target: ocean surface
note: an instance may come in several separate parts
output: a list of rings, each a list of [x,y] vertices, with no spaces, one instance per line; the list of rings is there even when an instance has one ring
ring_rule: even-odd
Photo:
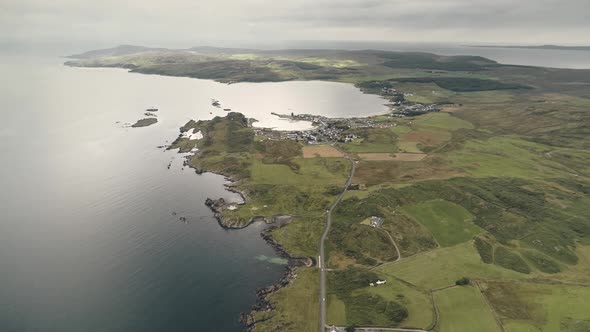
[[[207,197],[240,199],[224,189],[225,178],[212,174],[197,175],[192,169],[183,168],[181,155],[158,147],[174,140],[179,133],[178,128],[190,119],[207,119],[227,113],[211,105],[211,99],[218,99],[222,106],[261,120],[257,124],[281,129],[309,127],[309,123],[282,120],[269,113],[312,113],[330,116],[365,115],[382,112],[384,100],[376,96],[365,95],[351,85],[322,82],[298,82],[225,85],[205,80],[134,74],[118,69],[82,69],[62,66],[63,59],[12,54],[0,56],[0,162],[0,332],[48,331],[71,332],[87,331],[240,331],[239,313],[248,310],[255,301],[255,289],[277,282],[285,269],[277,263],[275,252],[258,236],[264,225],[256,224],[242,230],[223,230],[203,203]],[[148,107],[158,107],[158,124],[143,128],[129,128],[124,124],[138,121]]]

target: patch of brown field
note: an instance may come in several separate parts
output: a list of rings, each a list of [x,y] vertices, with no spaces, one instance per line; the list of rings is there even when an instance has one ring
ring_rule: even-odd
[[[358,163],[356,169],[353,179],[354,183],[364,184],[368,186],[376,185],[386,183],[406,183],[420,180],[435,179],[446,179],[461,176],[465,174],[448,167],[441,158],[434,157],[424,159],[419,162],[411,162],[363,160]]]
[[[330,253],[329,263],[328,267],[332,268],[345,269],[350,266],[359,266],[354,259],[336,251],[334,251]]]
[[[421,153],[397,153],[393,154],[387,153],[358,153],[358,157],[364,160],[377,161],[420,161],[428,155]]]
[[[331,158],[336,158],[343,157],[342,153],[332,146],[323,145],[321,146],[306,146],[302,148],[303,154],[303,158],[314,158],[318,157]]]
[[[422,131],[413,131],[408,133],[403,136],[403,140],[417,142],[427,146],[434,146],[444,142],[444,139],[433,134],[428,132]]]
[[[461,108],[460,106],[444,106],[442,110],[442,112],[453,113],[462,109]]]
[[[534,295],[535,291],[534,286],[531,287],[525,283],[518,283],[495,281],[488,281],[479,283],[484,295],[491,305],[494,311],[499,315],[502,320],[525,320],[535,325],[540,328],[545,324],[546,316],[542,308],[539,304],[531,303],[527,299]]]

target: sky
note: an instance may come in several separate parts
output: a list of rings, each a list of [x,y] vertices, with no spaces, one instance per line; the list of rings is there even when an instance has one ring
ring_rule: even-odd
[[[339,0],[133,0],[129,1],[101,0],[0,0],[0,43],[62,43],[103,45],[130,44],[171,47],[185,47],[231,41],[247,43],[302,40],[424,42],[494,44],[539,44],[590,45],[590,0]]]

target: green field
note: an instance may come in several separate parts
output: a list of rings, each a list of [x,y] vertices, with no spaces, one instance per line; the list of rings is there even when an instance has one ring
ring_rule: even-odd
[[[400,301],[408,310],[408,317],[401,324],[401,326],[408,327],[421,328],[425,329],[432,325],[434,320],[434,313],[430,295],[407,285],[392,278],[382,273],[379,277],[383,280],[387,280],[386,284],[375,287],[368,287],[367,292],[374,294],[379,295],[388,300],[395,301]]]
[[[283,331],[317,331],[318,324],[319,290],[319,286],[317,280],[319,280],[319,275],[317,269],[307,269],[301,268],[296,271],[297,277],[295,282],[273,294],[268,299],[277,305],[275,309],[271,314],[273,318],[270,320],[263,321],[257,324],[257,329],[266,330],[271,330],[275,326],[281,326]],[[265,312],[257,312],[256,318],[262,320],[267,319],[269,313]]]
[[[483,285],[485,295],[502,320],[503,324],[508,332],[540,331],[544,332],[571,331],[588,331],[590,327],[590,304],[588,300],[590,296],[590,287],[540,284],[521,282],[510,283],[504,282],[490,282]]]
[[[346,313],[346,306],[344,302],[335,295],[330,295],[327,300],[326,315],[326,320],[328,325],[343,326],[347,326]]]
[[[349,164],[346,160],[339,158],[320,158],[302,159],[294,159],[293,163],[298,166],[295,171],[286,164],[268,164],[256,159],[252,163],[250,182],[254,184],[287,185],[312,186],[342,185],[348,174],[349,168]]]
[[[472,286],[461,286],[440,291],[435,293],[435,301],[440,313],[440,320],[439,324],[440,332],[463,332],[467,331],[490,332],[500,332],[502,331],[495,319],[491,310],[477,288]]]
[[[443,200],[434,200],[403,208],[403,211],[425,226],[430,230],[439,244],[444,247],[455,245],[469,240],[484,231],[473,223],[473,217],[469,212],[459,205]]]
[[[418,118],[413,122],[413,126],[424,129],[434,129],[432,128],[442,129],[450,131],[461,129],[473,129],[474,127],[472,124],[448,113],[439,112],[437,113],[431,113],[423,115]]]
[[[527,275],[510,270],[494,265],[483,263],[480,258],[471,242],[469,242],[450,247],[437,249],[410,257],[399,262],[391,264],[378,268],[378,271],[400,278],[406,281],[426,290],[431,289],[435,289],[452,285],[462,277],[476,278],[511,279],[522,279],[527,277]]]
[[[380,275],[380,279],[388,280],[386,284],[375,287],[367,286],[356,291],[357,294],[370,294],[379,296],[389,301],[397,301],[403,304],[408,310],[408,317],[401,322],[399,326],[418,328],[427,328],[433,325],[434,315],[433,306],[429,294],[419,291],[385,275]],[[327,309],[327,323],[339,326],[347,326],[351,323],[346,320],[346,303],[333,294],[329,299]]]
[[[331,271],[327,274],[328,294],[330,297],[335,296],[342,302],[332,301],[332,308],[327,310],[329,314],[331,311],[336,320],[340,319],[345,315],[347,324],[360,326],[364,325],[389,326],[397,326],[401,324],[410,316],[402,297],[393,297],[369,291],[369,283],[375,283],[379,277],[376,273],[367,270],[354,267],[350,267],[335,271]],[[342,303],[344,304],[344,315],[342,313]]]
[[[562,176],[576,171],[566,166],[557,162],[551,156],[552,147],[530,142],[514,137],[494,137],[486,140],[472,140],[466,143],[463,149],[450,153],[449,159],[454,167],[461,168],[473,176],[482,177],[502,176],[529,179],[539,179]]]

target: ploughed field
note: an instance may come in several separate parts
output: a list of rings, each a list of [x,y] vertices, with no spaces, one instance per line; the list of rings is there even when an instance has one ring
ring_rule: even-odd
[[[184,152],[199,149],[187,162],[196,169],[229,175],[248,200],[238,208],[222,210],[222,223],[229,227],[243,227],[256,217],[293,216],[293,222],[272,229],[272,236],[291,256],[316,258],[325,219],[324,213],[342,189],[350,170],[341,150],[354,158],[357,165],[352,184],[332,215],[332,226],[326,242],[328,276],[327,323],[339,326],[407,327],[440,331],[588,331],[590,327],[590,177],[590,89],[590,71],[502,65],[480,57],[443,57],[430,54],[371,51],[304,50],[278,51],[200,49],[187,50],[128,50],[115,55],[113,50],[82,56],[71,65],[128,67],[138,72],[216,79],[223,82],[321,79],[354,83],[365,92],[379,94],[395,103],[401,92],[406,103],[441,104],[443,111],[402,117],[383,115],[371,118],[373,126],[344,128],[343,133],[355,139],[312,146],[298,141],[258,137],[241,114],[233,113],[207,121],[189,121],[181,130],[202,131],[203,139],[191,140],[181,137],[170,147]],[[267,297],[274,310],[253,312],[252,317],[258,331],[317,331],[319,274],[316,267],[297,267],[295,280]],[[373,216],[382,222],[375,227],[369,221]],[[388,281],[376,286],[376,280]]]

